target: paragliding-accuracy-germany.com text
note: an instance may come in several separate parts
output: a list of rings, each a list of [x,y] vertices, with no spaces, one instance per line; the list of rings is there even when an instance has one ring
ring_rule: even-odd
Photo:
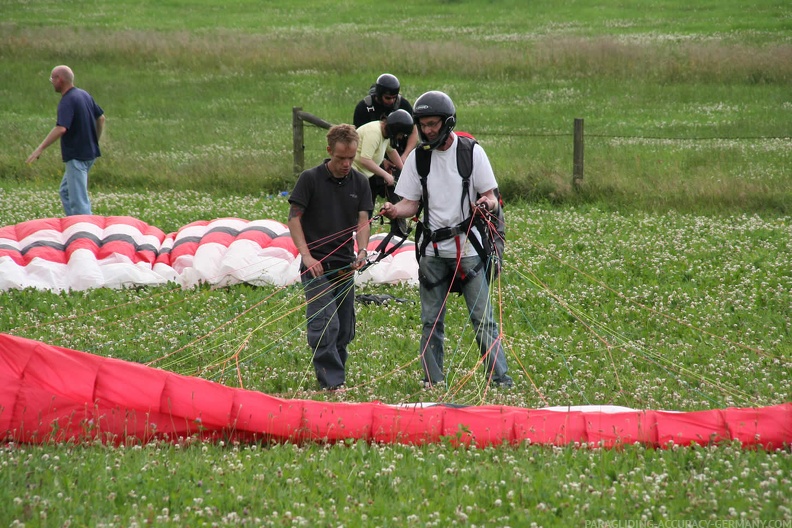
[[[598,520],[585,521],[584,528],[792,528],[792,520],[771,520],[727,519],[715,520],[711,519],[709,520]]]

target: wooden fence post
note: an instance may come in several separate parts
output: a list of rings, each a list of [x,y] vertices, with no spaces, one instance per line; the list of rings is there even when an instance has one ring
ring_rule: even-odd
[[[303,171],[304,165],[304,152],[305,148],[304,139],[304,120],[320,128],[328,129],[332,127],[332,124],[307,112],[303,112],[301,107],[293,107],[292,123],[293,127],[293,158],[294,156],[293,166],[294,174],[298,175]]]
[[[301,107],[293,107],[292,123],[293,129],[293,170],[295,175],[299,175],[302,171],[304,166],[304,132],[303,121],[301,117]]]
[[[584,120],[581,118],[574,118],[574,136],[573,159],[573,186],[576,188],[582,184],[584,175]]]

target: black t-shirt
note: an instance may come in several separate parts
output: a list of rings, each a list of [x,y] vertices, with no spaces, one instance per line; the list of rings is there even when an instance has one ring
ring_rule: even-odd
[[[364,211],[370,214],[374,209],[368,179],[362,174],[352,169],[344,179],[334,178],[327,166],[328,160],[321,164],[300,174],[288,202],[304,207],[305,211],[301,219],[301,223],[311,255],[316,259],[325,262],[325,269],[338,269],[349,265],[354,259],[354,232],[358,223],[359,212]]]

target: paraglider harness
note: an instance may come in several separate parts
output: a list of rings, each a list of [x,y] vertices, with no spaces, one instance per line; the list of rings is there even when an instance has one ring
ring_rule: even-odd
[[[422,201],[416,216],[418,219],[423,208],[423,219],[417,222],[415,239],[416,259],[419,262],[429,244],[433,245],[435,255],[439,256],[437,243],[462,235],[466,236],[480,257],[480,262],[475,268],[466,274],[460,268],[454,273],[450,291],[461,293],[464,283],[484,269],[488,283],[501,272],[505,238],[505,219],[502,199],[497,188],[493,191],[498,202],[497,212],[490,212],[485,209],[473,210],[467,218],[455,226],[441,228],[433,231],[429,229],[429,218],[427,177],[430,171],[431,157],[431,150],[419,149],[415,150],[417,171],[419,175],[422,189]],[[470,180],[473,167],[473,150],[477,142],[473,137],[463,133],[457,133],[457,169],[462,179],[462,188],[461,205],[463,212],[469,199]],[[440,283],[430,283],[421,275],[419,279],[425,288],[430,289]],[[479,233],[481,240],[471,231],[474,227]],[[461,251],[459,243],[457,243],[457,253]]]
[[[365,105],[368,113],[373,113],[375,110],[374,101],[374,97],[376,94],[376,84],[372,84],[370,88],[369,93],[363,99]],[[398,94],[396,101],[393,107],[395,109],[400,108],[402,98],[401,94]],[[383,117],[381,116],[377,116],[377,120]]]
[[[390,221],[390,228],[388,233],[380,242],[374,251],[377,255],[376,259],[367,261],[359,271],[363,271],[372,265],[378,263],[398,250],[404,243],[407,239],[412,229],[406,222],[402,223],[395,219]],[[384,222],[384,217],[381,215],[376,215],[373,219],[379,219],[381,226]],[[392,244],[390,243],[394,237],[398,238],[396,242]]]

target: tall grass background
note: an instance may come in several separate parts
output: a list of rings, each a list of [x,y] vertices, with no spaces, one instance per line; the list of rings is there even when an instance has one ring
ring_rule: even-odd
[[[92,171],[90,187],[96,214],[135,216],[168,232],[195,220],[229,216],[285,219],[287,204],[278,194],[293,187],[291,109],[298,106],[332,123],[349,122],[354,106],[381,72],[396,73],[409,100],[432,88],[447,91],[457,104],[459,128],[474,133],[487,150],[508,203],[510,245],[498,300],[517,390],[505,392],[487,390],[459,300],[449,309],[449,391],[422,392],[415,348],[419,326],[417,290],[407,286],[363,288],[407,300],[382,307],[360,305],[347,391],[328,395],[316,390],[304,336],[300,288],[143,288],[78,292],[7,291],[0,294],[0,330],[286,397],[355,401],[430,401],[521,406],[606,404],[685,410],[790,402],[792,274],[790,270],[792,15],[784,2],[603,1],[406,0],[387,7],[372,1],[25,1],[0,0],[0,118],[0,226],[61,214],[56,190],[63,168],[55,145],[31,166],[23,161],[54,125],[57,96],[46,81],[53,65],[67,63],[108,114],[102,157]],[[0,454],[0,524],[15,526],[108,526],[157,525],[342,526],[602,526],[618,521],[771,521],[792,525],[792,458],[787,446],[773,452],[749,451],[732,444],[652,450],[637,445],[607,452],[594,446],[557,448],[523,445],[482,449],[435,446],[383,446],[354,443],[336,446],[200,445],[188,438],[175,444],[4,446]],[[585,119],[585,175],[582,187],[572,187],[572,122]],[[304,144],[307,166],[324,156],[324,130],[308,127]],[[239,370],[223,367],[233,355],[241,359]]]
[[[646,9],[638,2],[597,6],[575,3],[563,8],[551,2],[401,2],[392,15],[374,24],[375,2],[317,3],[273,5],[257,2],[214,3],[5,3],[0,48],[5,74],[0,82],[3,95],[4,149],[0,156],[0,173],[6,186],[18,182],[52,185],[61,169],[54,151],[29,168],[22,162],[52,126],[57,98],[46,82],[53,63],[69,63],[76,72],[78,85],[88,89],[107,110],[108,126],[103,159],[91,176],[95,189],[193,189],[208,192],[246,193],[287,191],[292,183],[291,110],[297,106],[332,123],[351,121],[352,110],[379,73],[390,71],[401,79],[404,95],[412,101],[429,89],[446,90],[456,102],[460,128],[473,132],[488,149],[506,197],[559,202],[607,202],[619,207],[773,211],[788,212],[792,63],[789,17],[778,2],[759,2],[748,12],[740,1],[692,8],[674,0]],[[575,193],[571,185],[573,119],[585,119],[585,185]],[[305,154],[309,164],[323,156],[323,131],[317,128],[306,135]],[[91,14],[74,17],[74,9]]]

